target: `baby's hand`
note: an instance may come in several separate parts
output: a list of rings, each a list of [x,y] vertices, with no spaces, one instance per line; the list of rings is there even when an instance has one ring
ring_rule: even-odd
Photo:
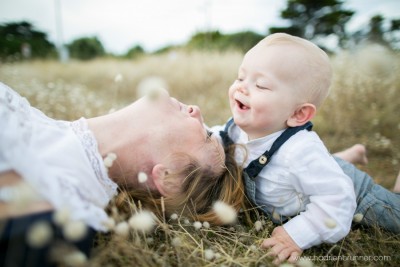
[[[273,264],[279,264],[288,259],[288,262],[295,263],[303,252],[297,244],[293,240],[282,226],[279,226],[274,229],[270,238],[264,240],[261,246],[264,248],[269,249],[267,255],[276,257]]]

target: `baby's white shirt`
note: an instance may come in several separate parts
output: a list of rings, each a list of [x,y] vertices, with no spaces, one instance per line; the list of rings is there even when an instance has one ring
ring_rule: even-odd
[[[323,242],[334,243],[346,236],[350,230],[352,220],[356,206],[356,200],[353,183],[336,162],[316,133],[311,131],[302,130],[287,140],[273,156],[270,162],[259,174],[255,179],[256,187],[256,204],[268,210],[271,214],[275,213],[286,216],[293,217],[282,226],[301,249],[305,249]],[[247,159],[241,149],[236,150],[236,159],[239,164],[244,163],[242,167],[247,167],[252,160],[256,159],[272,146],[273,142],[279,137],[282,131],[254,140],[249,141],[247,134],[234,124],[229,130],[229,135],[236,144],[241,144],[246,147]],[[217,126],[210,129],[214,132],[221,131],[225,127]]]

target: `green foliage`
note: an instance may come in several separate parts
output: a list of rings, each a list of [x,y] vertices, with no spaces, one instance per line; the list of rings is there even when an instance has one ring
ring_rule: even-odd
[[[339,0],[323,0],[319,1],[311,0],[288,0],[286,9],[282,10],[281,15],[283,19],[289,20],[290,26],[286,27],[271,27],[269,30],[271,34],[279,31],[285,32],[311,40],[315,39],[319,37],[324,37],[333,34],[337,36],[339,40],[339,45],[343,46],[348,37],[345,30],[345,25],[351,18],[355,12],[350,10],[343,10],[343,1]]]
[[[93,59],[97,57],[103,56],[105,53],[104,49],[101,43],[97,38],[98,37],[84,37],[75,40],[71,43],[68,46],[71,57],[74,58],[82,60],[88,60]]]
[[[200,32],[194,35],[190,40],[187,45],[188,48],[195,49],[208,49],[221,51],[228,50],[238,50],[244,52],[248,51],[252,47],[261,40],[264,36],[251,31],[248,31],[230,34],[223,34],[218,31],[214,31],[212,32]]]
[[[0,25],[0,58],[5,59],[19,59],[23,57],[28,58],[44,58],[52,56],[55,52],[55,48],[53,44],[49,41],[47,39],[46,33],[39,31],[35,30],[32,24],[23,20],[22,22],[7,23]],[[25,48],[25,52],[23,54],[23,47]]]
[[[143,48],[139,45],[138,45],[136,46],[135,46],[128,50],[128,51],[125,55],[126,58],[136,58],[145,54],[145,52]]]

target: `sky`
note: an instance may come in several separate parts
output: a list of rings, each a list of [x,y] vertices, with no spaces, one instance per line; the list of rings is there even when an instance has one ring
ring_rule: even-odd
[[[151,52],[169,45],[183,44],[189,40],[191,36],[200,31],[219,30],[223,33],[231,33],[249,30],[265,35],[270,26],[284,26],[285,22],[280,17],[280,11],[285,8],[287,0],[112,0],[0,0],[0,23],[27,21],[33,24],[36,30],[47,33],[49,40],[56,44],[63,43],[69,43],[77,38],[97,36],[107,51],[116,54],[123,54],[136,45],[142,46],[146,51]],[[357,12],[349,23],[349,30],[354,30],[366,25],[372,15],[381,14],[388,18],[400,18],[400,0],[345,0],[344,7]]]

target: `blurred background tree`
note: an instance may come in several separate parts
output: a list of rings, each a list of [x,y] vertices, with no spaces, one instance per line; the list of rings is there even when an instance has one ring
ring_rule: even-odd
[[[281,17],[289,21],[289,26],[285,27],[269,27],[269,33],[284,32],[311,40],[315,40],[334,34],[338,39],[339,46],[343,47],[348,37],[345,27],[354,14],[354,11],[344,9],[343,5],[343,1],[337,0],[322,0],[318,1],[310,0],[288,0],[286,9],[281,11]]]
[[[128,50],[128,51],[125,55],[126,58],[130,58],[132,59],[137,58],[145,54],[145,50],[140,45],[136,45]]]
[[[352,45],[364,42],[372,42],[387,46],[393,49],[399,48],[399,38],[397,38],[400,28],[400,19],[390,20],[380,15],[376,15],[371,18],[368,26],[351,33],[346,30],[346,26],[356,11],[345,9],[344,5],[345,1],[337,0],[322,0],[318,1],[310,0],[288,0],[286,8],[281,11],[281,17],[288,21],[289,26],[275,26],[269,28],[269,33],[284,32],[311,40],[323,47],[324,47],[324,39],[329,36],[336,38],[338,47],[343,48],[348,48]]]
[[[211,32],[199,32],[193,35],[187,44],[187,47],[191,49],[213,49],[217,50],[224,51],[231,49],[235,50],[239,50],[243,52],[247,51],[263,38],[265,36],[251,31],[247,31],[230,34],[223,34],[218,31],[213,31]]]
[[[33,25],[25,21],[19,22],[7,23],[0,26],[0,58],[7,58],[11,60],[16,60],[24,58],[46,58],[55,56],[55,47],[47,38],[47,34],[43,32],[34,29]]]
[[[102,44],[98,39],[97,37],[83,37],[78,39],[77,39],[72,42],[68,45],[67,46],[69,50],[69,52],[72,58],[74,58],[82,60],[88,60],[105,55],[105,51]]]
[[[353,41],[357,44],[368,42],[369,43],[374,43],[386,46],[391,48],[396,49],[400,48],[400,39],[398,38],[400,31],[400,19],[389,20],[384,18],[382,15],[375,15],[370,19],[369,24],[365,27],[357,31],[353,35]]]

